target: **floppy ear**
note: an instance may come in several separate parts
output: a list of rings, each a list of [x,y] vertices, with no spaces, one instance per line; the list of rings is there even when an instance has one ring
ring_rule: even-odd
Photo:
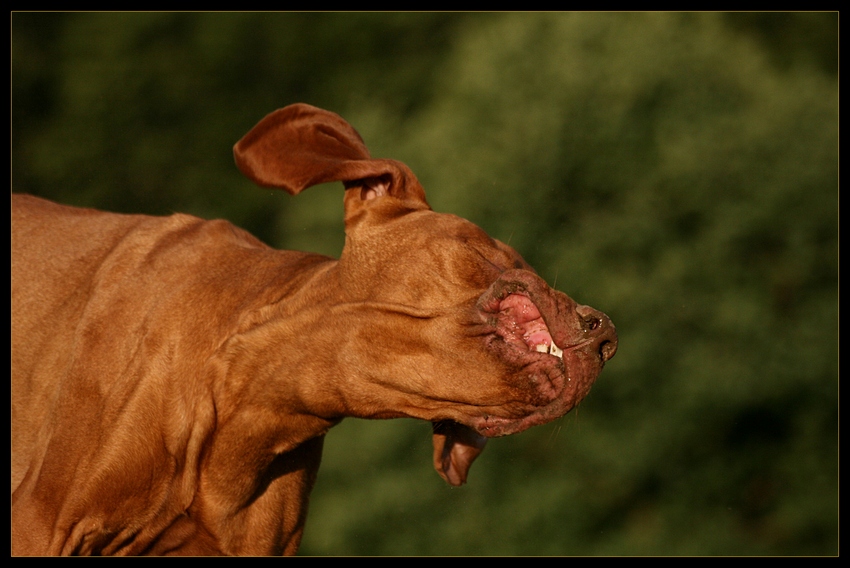
[[[413,198],[425,202],[424,192],[413,173],[403,163],[392,160],[372,160],[360,135],[339,115],[300,102],[275,111],[265,117],[234,146],[234,156],[237,165],[244,175],[260,186],[280,188],[294,195],[313,185],[334,181],[343,181],[347,189],[359,188],[359,199],[366,201],[385,195],[391,195],[402,199]]]
[[[483,450],[487,438],[480,435],[470,428],[452,421],[433,422],[434,466],[438,474],[450,485],[459,486],[465,483],[472,463]]]

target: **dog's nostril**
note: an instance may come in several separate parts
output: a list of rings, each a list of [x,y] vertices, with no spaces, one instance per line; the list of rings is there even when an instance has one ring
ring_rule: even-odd
[[[599,355],[603,363],[609,360],[613,357],[616,352],[617,348],[617,342],[605,341],[600,344],[599,351]]]
[[[583,317],[583,326],[585,330],[590,331],[596,330],[601,324],[601,320],[595,316],[589,315]]]

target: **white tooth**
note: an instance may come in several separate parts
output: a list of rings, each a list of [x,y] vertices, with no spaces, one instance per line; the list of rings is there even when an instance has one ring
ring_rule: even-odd
[[[535,347],[535,351],[542,353],[548,353],[548,349],[547,345],[544,344],[540,344]]]
[[[562,358],[563,352],[560,348],[558,348],[554,343],[550,346],[549,353],[556,356],[560,358]]]

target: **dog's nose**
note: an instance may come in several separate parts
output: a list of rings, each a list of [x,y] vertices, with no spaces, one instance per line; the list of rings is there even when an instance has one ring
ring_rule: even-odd
[[[576,309],[582,329],[587,335],[595,338],[599,356],[603,363],[611,359],[617,351],[618,343],[617,333],[615,327],[607,315],[588,306],[579,305]]]

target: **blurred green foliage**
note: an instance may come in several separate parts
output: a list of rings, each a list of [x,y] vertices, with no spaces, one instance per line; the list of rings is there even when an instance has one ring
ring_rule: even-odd
[[[296,100],[338,111],[360,131],[375,156],[402,159],[418,174],[435,209],[465,216],[519,250],[550,283],[612,316],[620,335],[620,349],[585,402],[563,420],[489,443],[463,489],[449,489],[430,468],[430,425],[408,420],[377,422],[346,420],[329,434],[301,553],[305,554],[672,555],[836,555],[838,550],[838,19],[836,13],[13,13],[12,18],[12,190],[105,209],[163,214],[178,211],[233,220],[275,246],[338,254],[342,244],[342,191],[338,185],[316,188],[296,198],[252,187],[232,166],[231,146],[266,113]]]

